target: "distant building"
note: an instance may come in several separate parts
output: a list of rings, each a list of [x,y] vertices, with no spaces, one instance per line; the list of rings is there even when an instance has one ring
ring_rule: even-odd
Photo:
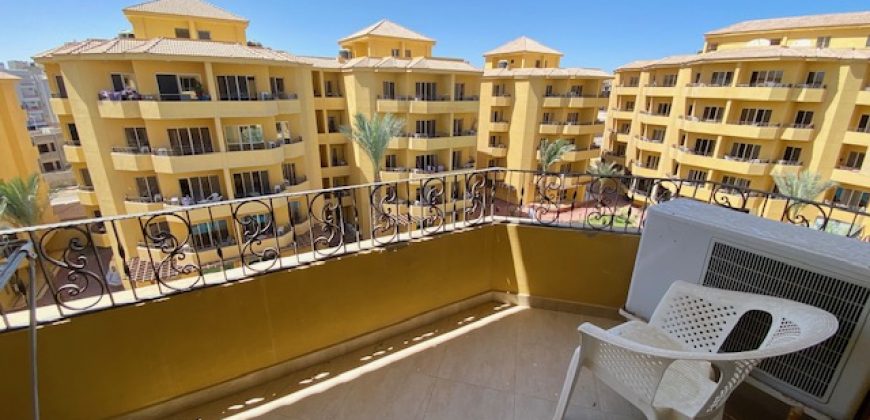
[[[33,62],[23,61],[9,61],[5,67],[0,62],[0,69],[21,79],[16,89],[19,100],[27,115],[27,130],[32,130],[44,127],[56,126],[58,122],[57,118],[51,110],[49,101],[50,97],[50,91],[44,70]]]

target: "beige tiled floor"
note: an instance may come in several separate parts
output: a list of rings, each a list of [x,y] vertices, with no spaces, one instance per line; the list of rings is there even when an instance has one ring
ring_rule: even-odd
[[[178,414],[176,418],[215,418],[334,419],[551,419],[570,356],[578,340],[576,326],[586,321],[608,326],[614,325],[617,321],[561,312],[506,306],[493,303],[442,320],[426,327],[277,380]],[[640,414],[624,400],[586,374],[582,378],[573,398],[568,418],[587,419],[607,419],[642,418]]]

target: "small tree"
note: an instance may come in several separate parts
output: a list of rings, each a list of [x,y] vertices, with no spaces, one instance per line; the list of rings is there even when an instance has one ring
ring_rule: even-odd
[[[836,185],[835,181],[823,180],[818,174],[808,171],[802,171],[796,174],[774,174],[773,177],[779,191],[779,193],[800,200],[813,201],[818,196],[823,193],[828,189]],[[797,201],[795,204],[790,206],[790,217],[794,218],[805,205],[802,201]]]
[[[374,181],[379,183],[381,166],[383,160],[391,138],[399,136],[403,132],[404,121],[391,114],[387,114],[382,117],[376,113],[371,118],[367,118],[361,113],[355,113],[352,127],[341,127],[341,132],[350,139],[360,145],[370,160],[374,175]]]
[[[7,181],[0,180],[0,195],[4,202],[5,210],[2,214],[2,219],[5,223],[14,227],[24,227],[38,225],[45,205],[42,201],[39,196],[40,179],[38,174],[33,174],[24,179],[17,177],[11,179]]]
[[[574,149],[574,145],[570,144],[567,140],[562,139],[558,139],[552,142],[545,139],[541,141],[539,150],[540,154],[540,160],[542,168],[542,172],[546,172],[554,165],[560,161],[563,154],[571,151]]]
[[[611,176],[620,176],[624,175],[624,171],[620,168],[617,167],[615,162],[606,162],[602,159],[598,159],[600,160],[595,161],[592,165],[588,170],[589,174],[606,177]]]

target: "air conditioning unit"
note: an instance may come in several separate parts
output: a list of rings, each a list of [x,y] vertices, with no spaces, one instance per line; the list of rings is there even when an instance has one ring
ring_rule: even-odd
[[[870,327],[867,322],[870,293],[870,245],[857,240],[746,214],[726,208],[686,199],[678,199],[651,207],[647,212],[625,311],[647,320],[672,282],[681,280],[712,287],[756,293],[786,298],[819,307],[837,316],[841,327],[833,338],[801,352],[762,361],[753,372],[753,378],[787,396],[836,419],[852,419],[870,389]],[[749,327],[733,331],[728,341],[739,344],[751,342],[752,331]]]

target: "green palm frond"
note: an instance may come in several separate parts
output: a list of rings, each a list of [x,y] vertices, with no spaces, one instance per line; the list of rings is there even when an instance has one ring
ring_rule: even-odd
[[[809,171],[803,171],[796,174],[774,174],[773,177],[780,193],[784,195],[804,200],[813,200],[828,189],[836,185],[833,181],[822,179],[819,175]]]
[[[596,161],[592,165],[587,171],[591,174],[601,176],[620,176],[624,175],[624,171],[620,168],[617,167],[615,162],[606,162],[600,159]]]
[[[19,177],[12,178],[7,181],[0,181],[0,196],[3,200],[5,209],[0,217],[6,223],[12,226],[17,227],[33,226],[39,223],[45,203],[42,203],[39,197],[39,187],[40,179],[38,174],[33,174],[28,177],[23,179]]]
[[[563,154],[574,150],[575,146],[564,139],[558,139],[551,142],[545,139],[541,141],[539,150],[540,154],[540,160],[543,170],[546,171],[550,169],[553,165],[560,161]]]
[[[375,181],[380,181],[380,175],[381,163],[383,160],[391,138],[399,136],[403,132],[404,121],[391,114],[387,114],[383,116],[376,114],[369,118],[361,113],[356,113],[353,118],[352,127],[341,127],[341,132],[350,139],[360,145],[370,159],[373,168]]]

